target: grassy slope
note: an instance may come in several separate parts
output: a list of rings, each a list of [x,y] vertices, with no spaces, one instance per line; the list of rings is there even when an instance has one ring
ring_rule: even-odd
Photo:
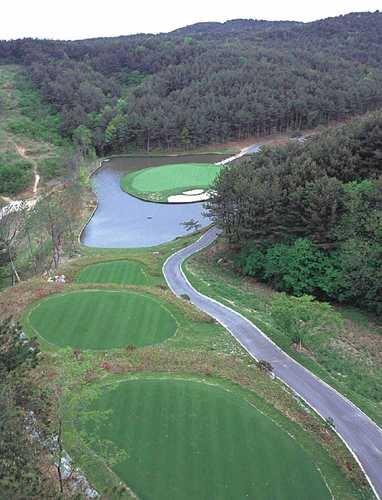
[[[217,165],[209,164],[190,163],[186,164],[164,165],[160,167],[150,168],[129,173],[122,178],[121,183],[122,189],[129,193],[146,200],[153,201],[167,201],[168,196],[176,194],[180,194],[184,191],[195,189],[208,189],[212,184],[222,167]]]
[[[311,339],[305,351],[301,353],[293,349],[288,338],[274,326],[270,309],[272,297],[277,293],[253,280],[247,280],[232,271],[232,264],[225,260],[228,254],[224,248],[215,247],[216,251],[211,249],[188,260],[185,267],[190,281],[202,292],[237,310],[250,319],[289,354],[353,401],[378,423],[382,424],[381,391],[380,381],[382,377],[381,360],[382,346],[382,327],[369,321],[363,313],[344,309],[340,309],[345,319],[344,332],[334,339],[326,339],[322,342],[319,337]]]
[[[313,464],[312,456],[307,453],[269,418],[255,408],[233,388],[229,390],[219,384],[176,379],[168,377],[125,381],[105,388],[95,407],[104,411],[113,407],[113,412],[108,423],[97,432],[128,452],[127,457],[113,468],[140,498],[168,499],[173,498],[208,500],[212,498],[227,499],[237,498],[278,499],[305,499],[307,490],[311,499],[323,499],[331,497],[320,474]]]
[[[372,498],[362,474],[344,446],[305,405],[295,398],[278,381],[273,381],[257,369],[249,357],[222,327],[194,309],[188,302],[176,299],[166,288],[161,271],[162,265],[167,256],[193,240],[192,235],[152,249],[108,250],[82,248],[83,257],[71,261],[60,269],[67,277],[69,284],[59,286],[36,278],[0,294],[0,309],[3,315],[20,317],[26,309],[42,298],[59,292],[92,288],[110,290],[129,290],[148,293],[164,303],[174,316],[178,324],[177,333],[161,344],[132,350],[118,349],[108,352],[86,351],[81,356],[85,374],[84,385],[88,384],[90,380],[104,382],[110,381],[110,371],[114,377],[145,376],[150,373],[165,373],[188,378],[193,375],[218,383],[227,383],[238,391],[243,391],[252,403],[284,429],[292,434],[303,448],[313,456],[315,463],[321,470],[335,497],[341,499]],[[109,261],[116,262],[130,260],[141,263],[149,280],[149,286],[139,286],[110,284],[96,285],[75,283],[76,276],[87,266]],[[43,344],[46,353],[40,375],[42,387],[47,385],[47,373],[51,384],[59,376],[61,386],[63,372],[69,377],[68,370],[72,363],[77,371],[81,366],[72,356],[70,363],[60,368],[64,352]],[[117,484],[119,480],[104,463],[93,456],[85,470],[98,489]],[[79,391],[81,382],[76,375],[75,386]]]
[[[43,104],[38,94],[28,83],[18,66],[0,66],[0,156],[8,158],[7,164],[13,166],[13,178],[16,171],[21,171],[23,165],[27,170],[27,174],[22,176],[21,183],[16,185],[21,189],[29,187],[33,184],[33,168],[36,167],[43,180],[60,172],[62,158],[71,147],[59,136],[59,118],[50,107]],[[14,190],[8,191],[4,180],[2,189],[0,185],[0,194],[14,194]]]

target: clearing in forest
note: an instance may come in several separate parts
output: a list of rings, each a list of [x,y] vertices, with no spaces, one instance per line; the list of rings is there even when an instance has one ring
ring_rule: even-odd
[[[12,65],[1,65],[0,71],[0,197],[4,197],[7,202],[9,197],[29,189],[30,194],[36,194],[40,178],[45,182],[62,174],[68,155],[72,153],[72,147],[68,141],[62,138],[60,131],[61,119],[51,106],[43,103],[41,96],[20,66]]]
[[[204,192],[210,188],[223,166],[207,163],[188,163],[182,164],[165,165],[136,171],[129,173],[122,178],[121,183],[122,189],[127,192],[144,200],[164,202],[171,201],[169,198],[178,195],[182,195],[182,201],[200,201]],[[187,193],[194,190],[201,190],[197,193]]]
[[[105,387],[94,404],[97,411],[112,410],[107,422],[96,428],[90,427],[87,432],[93,437],[109,440],[126,453],[122,460],[113,467],[114,472],[130,487],[139,498],[199,500],[245,498],[291,500],[312,499],[323,500],[331,497],[323,479],[310,456],[292,436],[247,401],[241,392],[228,389],[217,383],[207,383],[201,379],[151,378],[124,380]]]
[[[54,295],[42,300],[29,311],[25,318],[25,327],[29,327],[45,341],[56,346],[64,347],[69,346],[73,348],[99,350],[118,348],[133,344],[138,347],[160,343],[176,333],[177,325],[176,321],[172,314],[156,299],[149,296],[128,291],[92,290],[84,290]]]
[[[88,266],[81,270],[76,279],[77,283],[104,283],[126,285],[146,285],[149,281],[143,267],[137,262],[123,260],[125,261],[112,261],[99,263]]]

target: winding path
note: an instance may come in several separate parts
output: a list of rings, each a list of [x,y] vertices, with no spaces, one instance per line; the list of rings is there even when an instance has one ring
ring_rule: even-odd
[[[253,358],[257,360],[262,359],[269,361],[273,367],[275,375],[301,398],[324,419],[330,416],[334,420],[336,432],[349,449],[363,470],[377,498],[380,499],[382,495],[382,431],[374,422],[352,403],[293,359],[272,342],[268,337],[251,322],[239,313],[224,305],[200,293],[194,289],[182,271],[182,264],[187,258],[209,246],[219,236],[219,230],[212,226],[199,240],[170,256],[163,265],[163,272],[166,280],[173,293],[178,296],[184,294],[188,295],[192,304],[209,315],[222,324]]]

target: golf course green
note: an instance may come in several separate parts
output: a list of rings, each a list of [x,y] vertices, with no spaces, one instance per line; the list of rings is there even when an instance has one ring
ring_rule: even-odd
[[[133,261],[113,261],[94,264],[83,268],[76,278],[76,282],[81,283],[105,283],[127,285],[144,285],[148,283],[147,275],[145,273],[142,266],[138,263]]]
[[[176,320],[168,310],[157,300],[146,295],[124,291],[84,290],[55,295],[45,298],[34,306],[25,317],[26,328],[30,327],[37,334],[49,343],[62,347],[70,346],[74,348],[100,350],[118,348],[132,344],[138,347],[148,345],[157,344],[175,334],[177,327]]]
[[[206,190],[212,185],[222,166],[208,163],[189,163],[185,164],[179,164],[163,165],[158,167],[148,168],[131,172],[122,177],[121,182],[122,189],[130,194],[149,201],[167,201],[169,196],[174,195],[178,195],[186,191],[191,191],[195,189]]]
[[[291,436],[247,401],[240,392],[197,379],[188,379],[151,377],[115,382],[103,388],[101,394],[93,405],[96,411],[112,410],[107,422],[96,430],[92,427],[86,430],[93,437],[101,437],[114,443],[118,448],[127,452],[122,461],[112,467],[114,471],[140,498],[155,500],[179,499],[186,500],[230,500],[234,499],[279,500],[323,500],[332,498],[320,473],[314,465],[312,459]]]

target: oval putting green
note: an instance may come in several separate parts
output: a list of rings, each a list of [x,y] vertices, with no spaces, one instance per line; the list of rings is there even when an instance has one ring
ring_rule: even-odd
[[[97,430],[99,436],[112,442],[120,449],[124,449],[127,453],[123,460],[113,467],[114,472],[141,498],[157,500],[179,499],[186,500],[230,500],[234,499],[279,500],[323,500],[332,498],[320,473],[309,456],[292,437],[250,404],[238,393],[227,390],[218,385],[211,385],[193,380],[168,379],[158,378],[124,381],[104,388],[95,405],[96,410],[113,410],[106,424]],[[94,428],[88,428],[89,433],[95,433]]]
[[[48,342],[61,347],[70,346],[74,348],[102,350],[121,347],[131,344],[142,346],[159,343],[175,334],[177,326],[176,320],[168,310],[158,301],[150,297],[131,292],[121,291],[86,290],[55,295],[47,298],[38,303],[29,313],[26,319],[35,332]]]
[[[124,191],[143,199],[151,201],[167,201],[168,197],[172,195],[177,195],[187,191],[198,189],[206,190],[212,185],[215,179],[223,167],[216,164],[188,163],[186,164],[175,164],[159,166],[131,172],[124,176],[121,181],[121,186]]]
[[[148,283],[147,275],[145,273],[142,266],[138,263],[133,261],[111,261],[109,262],[103,262],[87,266],[77,275],[76,282],[83,283],[105,283],[120,284],[143,285]]]

